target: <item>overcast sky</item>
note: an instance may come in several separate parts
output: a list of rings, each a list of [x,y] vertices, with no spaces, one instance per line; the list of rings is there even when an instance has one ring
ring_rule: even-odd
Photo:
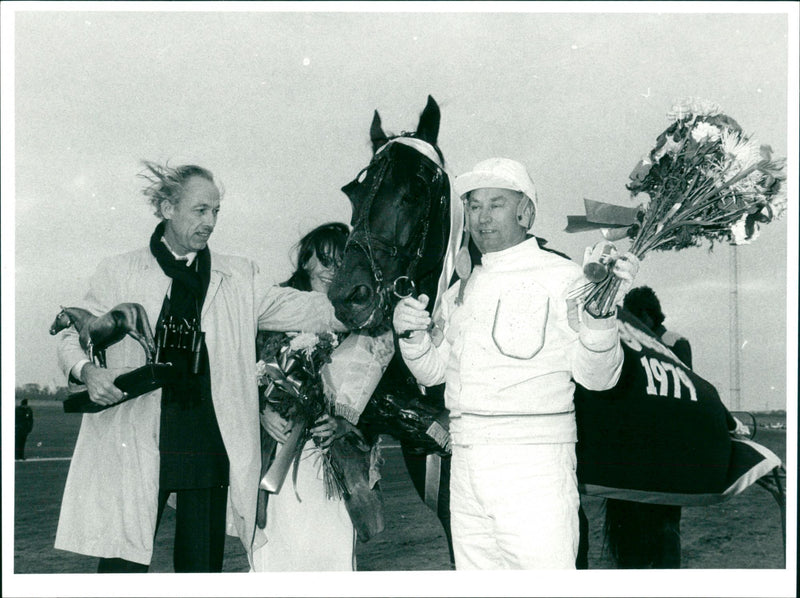
[[[154,12],[151,6],[102,4],[93,12],[73,3],[58,3],[43,11],[22,5],[3,13],[3,69],[2,253],[4,373],[15,373],[14,383],[64,384],[48,329],[60,305],[79,305],[89,276],[102,257],[144,246],[156,222],[141,193],[140,159],[200,164],[214,171],[225,187],[221,216],[210,244],[215,251],[251,256],[279,282],[289,275],[291,246],[310,228],[330,220],[349,221],[350,207],[341,189],[370,159],[368,128],[376,107],[387,131],[413,130],[429,93],[439,102],[442,114],[440,145],[452,174],[459,174],[489,156],[506,156],[526,163],[537,185],[541,208],[533,231],[577,260],[600,233],[563,233],[567,214],[581,214],[583,197],[631,206],[625,186],[630,171],[668,124],[666,114],[675,100],[689,95],[710,99],[781,157],[790,153],[792,186],[787,217],[764,227],[756,243],[738,248],[743,407],[753,410],[786,407],[788,358],[793,370],[795,353],[787,354],[787,279],[792,323],[796,322],[797,76],[796,7],[766,3],[710,3],[698,14],[695,2],[661,9],[644,4],[593,4],[589,12],[569,14],[578,5],[544,6],[555,13],[470,13],[462,6],[436,4],[436,12],[366,13],[364,4],[342,13],[334,2],[323,6],[327,12],[267,12],[257,3],[229,6],[179,3],[180,12]],[[695,371],[717,386],[726,403],[730,395],[730,246],[648,255],[636,283],[653,286],[667,315],[666,326],[688,336],[693,346]],[[796,351],[796,331],[792,325],[788,344]],[[8,376],[3,376],[3,395],[12,386]]]
[[[694,95],[715,101],[748,131],[785,157],[787,149],[787,76],[788,20],[786,14],[555,14],[212,12],[46,12],[15,13],[15,184],[15,202],[16,383],[64,384],[48,329],[60,306],[80,304],[88,277],[102,257],[143,246],[156,222],[141,194],[140,159],[198,163],[211,169],[225,185],[222,213],[210,245],[216,251],[252,256],[279,282],[290,272],[290,249],[302,233],[327,220],[350,220],[350,207],[340,188],[369,160],[368,129],[373,110],[378,108],[389,131],[412,130],[429,93],[441,104],[440,144],[451,172],[457,175],[488,156],[507,156],[526,163],[538,187],[541,207],[533,231],[577,260],[600,233],[566,234],[566,215],[582,213],[583,197],[627,204],[627,175],[668,123],[666,114],[675,99]],[[636,283],[652,285],[661,299],[668,327],[686,335],[693,343],[695,370],[717,386],[724,400],[729,393],[729,246],[647,256]],[[787,220],[766,225],[756,243],[740,248],[740,288],[742,393],[747,409],[781,408],[785,401]]]

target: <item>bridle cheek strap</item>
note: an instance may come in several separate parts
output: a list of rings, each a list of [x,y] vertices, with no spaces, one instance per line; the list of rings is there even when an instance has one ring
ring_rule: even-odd
[[[440,305],[444,293],[449,287],[455,269],[456,257],[460,248],[464,231],[464,210],[463,205],[452,184],[450,184],[450,221],[449,236],[442,271],[438,280],[436,300],[433,308],[434,320]],[[448,177],[452,181],[454,177],[450,177],[433,145],[423,140],[412,137],[396,137],[385,144],[377,151],[376,155],[394,143],[399,143],[411,147],[428,158],[439,167],[443,175]]]
[[[388,283],[383,280],[383,274],[375,259],[372,245],[377,239],[379,244],[388,245],[372,235],[369,229],[369,217],[374,199],[386,174],[388,166],[388,157],[378,155],[394,143],[409,146],[430,160],[440,171],[438,176],[444,176],[452,180],[433,146],[421,139],[410,137],[398,137],[391,140],[378,149],[373,159],[381,162],[380,166],[366,199],[366,204],[362,213],[363,230],[361,234],[354,232],[347,244],[357,246],[366,254],[377,286],[381,308],[387,311],[391,305],[391,299],[387,296],[393,291],[396,281]],[[454,272],[457,253],[462,241],[464,220],[464,212],[462,203],[455,193],[454,186],[449,184],[450,202],[449,207],[450,221],[449,236],[442,268],[437,285],[437,297],[432,311],[435,322],[444,293],[447,289]],[[412,279],[418,261],[427,238],[430,213],[435,199],[428,195],[428,207],[419,248],[411,258],[407,274],[400,277]],[[410,253],[407,251],[392,247],[398,253]]]

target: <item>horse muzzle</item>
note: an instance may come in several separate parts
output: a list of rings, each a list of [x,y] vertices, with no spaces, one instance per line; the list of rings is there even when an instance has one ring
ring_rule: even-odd
[[[357,284],[345,289],[332,287],[330,297],[335,309],[335,316],[350,329],[367,329],[375,327],[381,323],[385,315],[386,305],[382,293],[376,292],[367,284]]]
[[[354,306],[340,305],[335,305],[335,316],[349,329],[356,330],[372,328],[381,321],[383,313],[382,305],[378,302],[374,302],[374,304],[365,308],[358,308]]]

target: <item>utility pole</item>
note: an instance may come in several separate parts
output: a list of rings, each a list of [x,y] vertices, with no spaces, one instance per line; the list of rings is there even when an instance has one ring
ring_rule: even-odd
[[[731,411],[741,411],[743,408],[741,400],[740,345],[740,339],[738,305],[738,247],[736,243],[731,243],[730,276],[730,347],[730,387]]]

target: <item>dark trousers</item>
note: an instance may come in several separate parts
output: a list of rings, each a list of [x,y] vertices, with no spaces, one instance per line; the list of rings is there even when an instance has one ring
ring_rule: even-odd
[[[576,559],[576,569],[584,570],[589,568],[588,565],[589,538],[589,524],[588,519],[583,509],[581,504],[578,511],[579,519],[579,540],[578,553]]]
[[[210,488],[176,490],[176,527],[173,554],[174,568],[175,572],[221,572],[223,563],[226,517],[227,486]],[[98,567],[98,573],[143,573],[148,571],[149,566],[117,558],[101,558]],[[156,531],[171,490],[162,490],[159,494]]]
[[[15,438],[15,460],[24,460],[25,458],[24,451],[27,438],[29,434],[28,432],[24,432],[16,431]]]
[[[609,546],[619,568],[680,568],[681,558],[680,524],[681,506],[639,503],[609,498],[606,502],[606,532],[609,542]]]

